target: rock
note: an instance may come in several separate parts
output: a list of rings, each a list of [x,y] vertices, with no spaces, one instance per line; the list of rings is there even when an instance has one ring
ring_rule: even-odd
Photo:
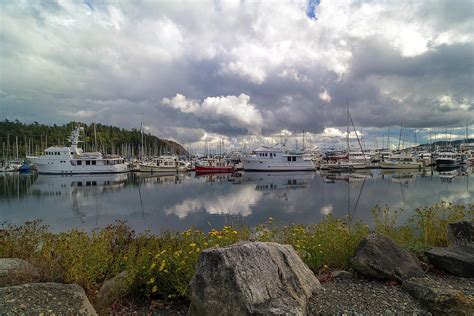
[[[20,285],[0,288],[0,315],[38,315],[42,314],[49,315],[98,315],[90,303],[83,289],[79,286],[75,284],[43,283],[32,283]]]
[[[188,315],[304,315],[308,298],[314,293],[321,289],[321,285],[315,276],[298,256],[292,246],[268,242],[246,242],[222,248],[207,249],[201,253],[195,274],[190,283],[190,291],[191,303]]]
[[[13,285],[17,285],[39,281],[40,276],[37,269],[32,265],[28,262],[24,260],[15,258],[0,258],[0,287],[10,286]]]
[[[358,246],[354,257],[351,261],[352,267],[360,274],[370,277],[383,280],[394,280],[401,281],[413,277],[420,277],[425,274],[417,258],[407,250],[395,244],[392,240],[385,236],[373,233],[363,239]]]
[[[129,290],[129,285],[127,281],[128,274],[125,270],[119,274],[111,279],[105,281],[101,287],[97,294],[96,302],[96,306],[101,314],[110,314],[110,306],[115,302],[119,300],[127,295]]]
[[[474,223],[467,221],[459,221],[461,222],[452,223],[448,224],[448,240],[450,245],[464,245],[468,243],[474,243]]]
[[[342,270],[337,270],[339,271],[334,271],[331,273],[331,277],[334,279],[355,279],[356,277],[354,273]]]
[[[474,315],[474,297],[452,288],[447,287],[445,283],[435,281],[426,277],[421,278],[413,278],[404,282],[402,288],[411,295],[435,315]]]
[[[462,246],[455,246],[448,248],[433,248],[425,252],[425,254],[428,259],[433,265],[454,275],[465,277],[474,277],[474,245],[472,242],[471,244]]]

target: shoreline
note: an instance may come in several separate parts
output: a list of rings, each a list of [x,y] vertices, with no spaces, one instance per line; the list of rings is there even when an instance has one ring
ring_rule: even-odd
[[[127,309],[127,304],[139,309],[156,307],[178,311],[189,299],[189,284],[202,251],[232,245],[242,241],[274,242],[291,245],[301,259],[320,280],[323,285],[327,283],[332,289],[358,288],[365,282],[371,282],[369,278],[357,276],[349,280],[336,280],[330,276],[335,271],[344,270],[353,272],[350,261],[361,241],[373,231],[390,238],[426,263],[423,252],[431,247],[447,247],[448,241],[447,227],[449,223],[464,220],[473,221],[474,205],[452,205],[448,203],[440,203],[416,209],[409,225],[396,226],[397,211],[379,207],[373,210],[375,225],[373,230],[360,222],[350,226],[346,221],[329,216],[318,224],[277,226],[272,218],[253,229],[243,226],[237,227],[225,226],[221,229],[212,229],[207,233],[193,229],[180,232],[164,232],[159,235],[144,233],[137,234],[123,223],[106,227],[90,234],[77,230],[59,233],[51,233],[38,222],[32,222],[19,227],[2,225],[4,229],[0,231],[0,258],[21,258],[32,264],[38,270],[39,282],[75,283],[81,286],[94,306],[104,305],[97,301],[97,296],[105,282],[126,271],[126,276],[122,278],[118,297],[106,308]],[[384,286],[374,285],[382,293],[390,290]],[[433,273],[440,272],[432,268],[426,268]]]

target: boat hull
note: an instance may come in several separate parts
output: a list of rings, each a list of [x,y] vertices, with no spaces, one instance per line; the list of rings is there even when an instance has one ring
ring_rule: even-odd
[[[196,166],[195,169],[196,172],[203,173],[230,173],[234,171],[235,169],[233,166],[217,167],[200,166]]]
[[[162,173],[178,172],[178,168],[173,166],[156,166],[152,165],[140,164],[139,167],[140,172]]]
[[[380,168],[383,169],[419,169],[423,166],[422,165],[421,163],[408,163],[390,162],[380,162]]]
[[[440,158],[442,159],[436,159],[436,165],[439,166],[448,167],[452,166],[456,166],[458,165],[458,161],[455,159],[444,159]]]
[[[98,174],[119,173],[123,173],[128,172],[128,166],[124,163],[115,164],[81,165],[73,165],[70,161],[64,160],[63,164],[60,160],[51,161],[41,158],[34,157],[29,157],[32,163],[40,174]]]

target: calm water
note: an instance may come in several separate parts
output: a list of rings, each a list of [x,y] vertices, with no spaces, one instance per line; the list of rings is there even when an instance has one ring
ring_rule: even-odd
[[[101,227],[119,220],[124,220],[137,231],[183,230],[192,226],[206,230],[226,224],[238,224],[243,223],[253,226],[272,217],[280,223],[315,223],[329,213],[342,218],[349,214],[356,219],[360,219],[369,224],[372,222],[371,209],[375,204],[388,205],[395,208],[403,208],[409,211],[403,213],[401,220],[408,217],[416,206],[427,205],[443,200],[463,204],[474,203],[474,177],[470,168],[441,173],[431,170],[418,172],[399,172],[376,170],[346,174],[329,174],[321,172],[274,173],[246,172],[240,178],[229,175],[197,176],[193,173],[180,175],[156,176],[136,174],[66,176],[38,175],[0,175],[0,222],[19,224],[35,219],[41,219],[54,231],[62,231],[74,228],[81,228],[89,231],[96,227]]]

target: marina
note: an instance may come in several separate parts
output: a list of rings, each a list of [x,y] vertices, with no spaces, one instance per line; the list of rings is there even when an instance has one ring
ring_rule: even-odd
[[[26,221],[40,219],[54,231],[58,232],[76,228],[88,231],[114,223],[118,220],[124,221],[137,231],[149,230],[156,233],[165,230],[183,230],[192,227],[208,230],[212,227],[243,224],[254,226],[272,217],[283,223],[297,223],[318,222],[328,214],[370,224],[372,220],[371,209],[376,205],[386,205],[395,209],[402,208],[410,212],[417,207],[443,201],[466,205],[474,202],[474,177],[471,166],[438,172],[434,167],[420,170],[392,170],[376,169],[353,172],[306,171],[288,172],[258,172],[218,173],[199,175],[194,172],[154,174],[146,172],[134,172],[115,174],[81,175],[55,175],[7,173],[0,174],[0,220],[20,225]],[[401,222],[412,214],[404,213],[400,217]]]

